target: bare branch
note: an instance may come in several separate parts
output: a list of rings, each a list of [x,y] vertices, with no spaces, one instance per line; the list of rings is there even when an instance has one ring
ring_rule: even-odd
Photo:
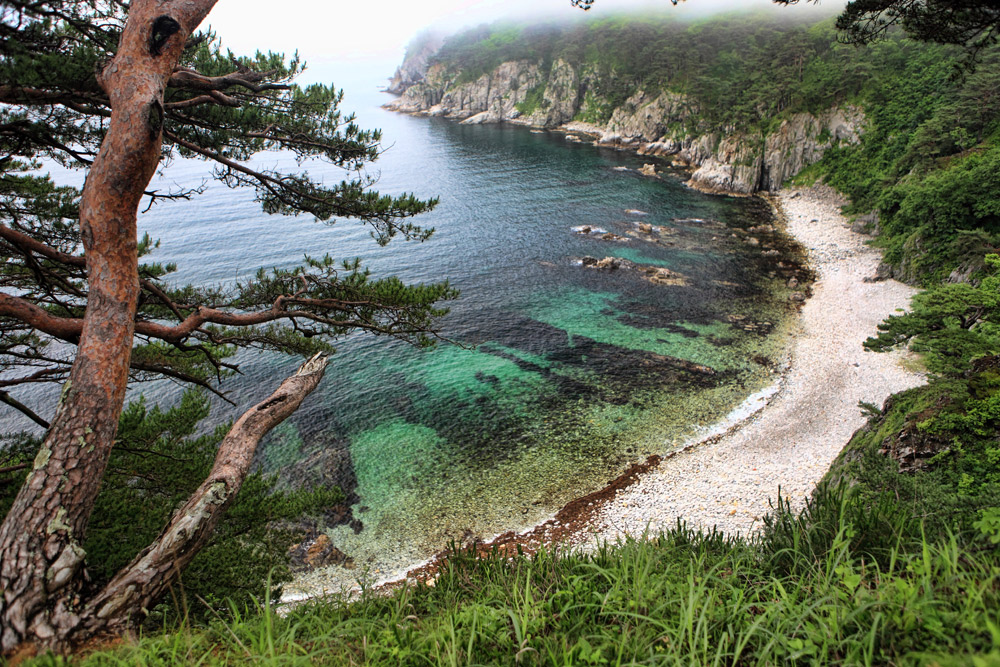
[[[318,385],[323,376],[328,361],[318,354],[307,361],[270,396],[247,411],[236,421],[220,445],[212,470],[206,479],[174,517],[157,539],[114,577],[86,608],[83,617],[91,619],[120,618],[120,623],[140,616],[162,595],[209,537],[220,517],[238,492],[250,469],[259,442],[267,433],[293,413],[301,403]]]
[[[48,430],[49,423],[32,410],[12,397],[5,391],[0,391],[0,401],[16,409],[24,414],[33,421],[44,428]]]
[[[214,77],[206,76],[187,68],[178,68],[170,78],[168,83],[171,87],[189,90],[202,91],[221,91],[237,86],[242,87],[257,93],[266,91],[279,90],[286,90],[290,88],[288,84],[262,83],[268,76],[273,76],[274,72],[256,72],[249,70],[240,70],[226,75]]]

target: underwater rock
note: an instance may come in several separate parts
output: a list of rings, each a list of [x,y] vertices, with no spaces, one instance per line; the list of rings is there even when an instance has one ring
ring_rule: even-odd
[[[642,270],[646,279],[655,284],[661,285],[682,286],[687,284],[686,276],[662,267],[644,266]]]
[[[589,225],[585,225],[572,228],[572,232],[586,236],[596,236],[602,240],[620,242],[629,240],[627,237],[612,233],[604,229],[597,227],[593,227]]]
[[[615,270],[623,266],[623,260],[613,257],[606,257],[597,261],[593,264],[593,268],[601,270]]]
[[[341,565],[349,570],[354,568],[354,559],[344,553],[336,547],[324,532],[317,535],[311,533],[300,543],[290,548],[291,568],[299,571],[335,565]]]
[[[688,284],[688,280],[684,275],[663,267],[639,264],[625,259],[614,257],[606,257],[602,259],[587,256],[581,259],[584,267],[600,270],[631,270],[640,273],[642,278],[658,285],[679,286]]]

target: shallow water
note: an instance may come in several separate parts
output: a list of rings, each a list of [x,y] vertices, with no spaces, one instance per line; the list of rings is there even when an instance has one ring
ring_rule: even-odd
[[[770,218],[762,201],[706,195],[686,188],[679,177],[647,178],[633,171],[650,158],[568,142],[558,133],[537,134],[518,127],[473,126],[390,114],[374,106],[389,98],[365,93],[356,97],[362,123],[383,128],[388,151],[378,163],[380,191],[442,197],[438,208],[418,221],[438,231],[424,244],[396,241],[380,249],[359,224],[344,220],[331,227],[302,219],[270,218],[260,213],[250,194],[213,185],[192,204],[162,204],[141,217],[140,228],[163,242],[151,259],[179,263],[175,281],[214,284],[253,274],[259,266],[293,266],[305,253],[349,259],[361,255],[377,275],[395,274],[412,283],[448,279],[463,292],[442,324],[442,333],[458,343],[423,352],[391,340],[356,334],[340,342],[321,386],[263,446],[260,463],[290,483],[340,483],[349,493],[349,512],[329,531],[336,545],[353,559],[353,567],[304,578],[303,586],[348,586],[361,576],[381,578],[448,545],[534,524],[573,498],[599,488],[632,462],[678,446],[768,384],[782,357],[789,306],[784,281],[801,271],[797,255],[784,237],[759,233],[760,245],[746,244],[747,228]],[[224,384],[243,409],[268,393],[299,361],[243,352],[243,375]],[[598,270],[581,264],[584,256],[618,258],[679,273],[685,284],[655,284],[639,269]],[[203,164],[180,162],[164,172],[159,185],[199,183]],[[572,231],[585,224],[628,238],[622,243]],[[164,384],[144,389],[160,401],[178,395],[176,386]],[[219,405],[212,418],[229,418],[234,409]],[[653,225],[653,234],[639,232],[639,222]],[[282,162],[282,156],[265,156],[261,162]]]

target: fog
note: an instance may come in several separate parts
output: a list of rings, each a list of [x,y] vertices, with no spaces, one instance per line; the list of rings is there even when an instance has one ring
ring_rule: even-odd
[[[553,20],[582,21],[595,19],[624,11],[655,11],[685,19],[700,18],[714,13],[733,11],[767,11],[777,16],[817,16],[834,14],[845,4],[845,0],[823,0],[819,3],[802,2],[791,6],[776,5],[769,0],[688,0],[674,6],[667,0],[595,0],[593,8],[586,12],[571,6],[569,0],[423,0],[416,2],[397,0],[369,0],[362,2],[346,0],[289,0],[283,3],[267,2],[263,0],[221,0],[206,21],[217,31],[226,45],[238,53],[252,53],[259,49],[291,53],[298,51],[311,67],[302,81],[325,80],[324,76],[333,71],[343,72],[345,65],[354,64],[367,70],[382,69],[388,75],[403,58],[405,46],[418,32],[429,27],[449,32],[476,25],[501,20]]]

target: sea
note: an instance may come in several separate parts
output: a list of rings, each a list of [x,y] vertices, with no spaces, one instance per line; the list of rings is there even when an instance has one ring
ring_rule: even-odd
[[[204,186],[191,201],[162,201],[140,215],[139,230],[160,242],[147,260],[178,264],[170,282],[220,287],[251,278],[262,268],[296,266],[305,256],[361,259],[376,277],[394,275],[410,283],[448,281],[461,292],[440,324],[441,343],[429,350],[359,332],[339,339],[322,384],[260,447],[257,464],[285,487],[338,484],[345,491],[346,501],[319,522],[347,561],[303,576],[288,590],[296,597],[392,579],[446,547],[480,541],[544,521],[570,500],[599,489],[633,463],[682,447],[711,431],[748,398],[773,385],[784,360],[794,313],[786,281],[804,273],[802,251],[778,229],[766,200],[704,194],[685,186],[686,175],[662,160],[567,139],[567,133],[506,125],[463,125],[451,120],[403,115],[382,110],[384,79],[354,77],[344,102],[363,127],[382,128],[384,153],[367,170],[379,192],[441,198],[438,207],[413,221],[436,231],[425,243],[396,239],[384,248],[374,243],[368,227],[351,219],[328,221],[263,214],[251,191],[229,188],[211,179],[211,165],[178,158],[165,166],[150,185],[162,191]],[[229,420],[271,392],[302,360],[246,350],[237,356],[242,372],[221,383],[235,406],[215,401],[211,423]],[[177,400],[184,387],[164,381],[132,388],[131,397],[167,404]],[[254,159],[257,166],[297,168],[290,156],[270,152]],[[340,170],[320,163],[302,165],[313,175],[340,181]],[[661,175],[645,177],[637,169],[652,162]],[[2,427],[12,431],[19,423],[7,412]],[[42,413],[50,395],[32,396]]]

